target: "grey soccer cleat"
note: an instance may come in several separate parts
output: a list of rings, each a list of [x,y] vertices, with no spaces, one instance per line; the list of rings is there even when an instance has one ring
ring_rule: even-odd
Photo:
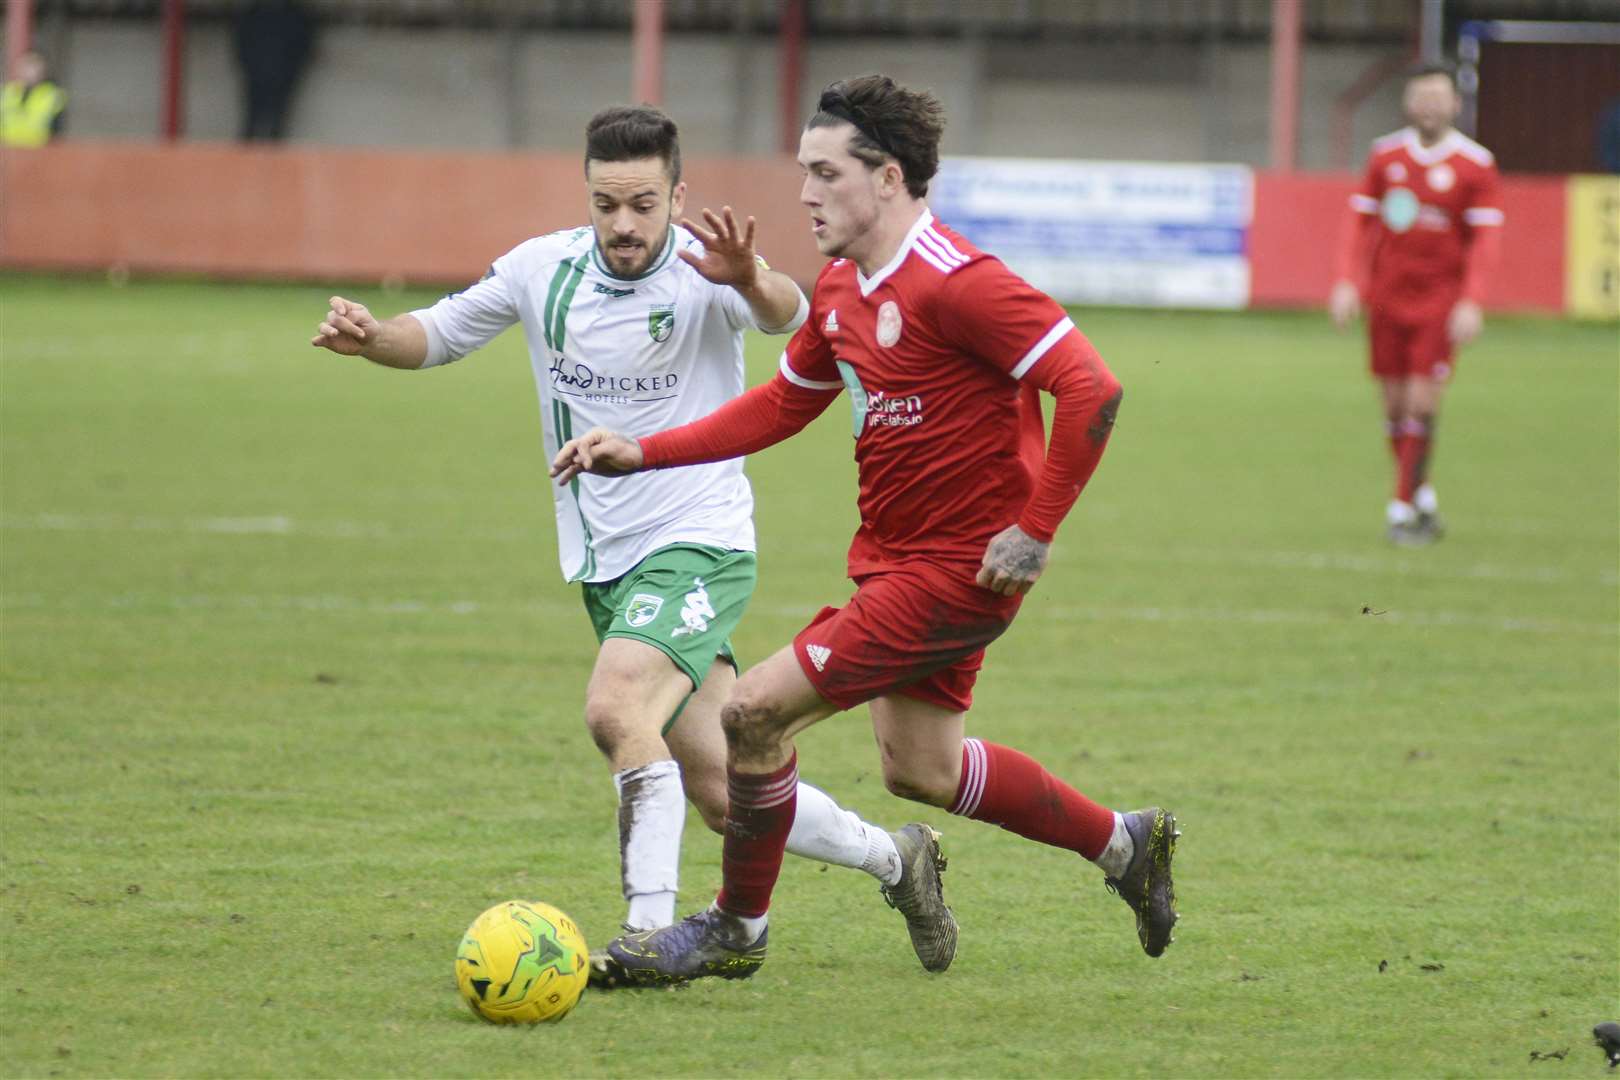
[[[1124,822],[1134,844],[1134,852],[1130,864],[1122,876],[1105,878],[1107,888],[1121,897],[1135,913],[1139,940],[1145,952],[1152,957],[1159,957],[1174,939],[1173,929],[1178,919],[1171,872],[1171,862],[1179,833],[1173,814],[1155,807],[1124,814]]]
[[[756,939],[750,940],[740,918],[712,907],[667,927],[623,935],[607,943],[603,970],[619,980],[615,986],[661,986],[678,985],[699,977],[716,976],[729,979],[749,978],[762,964],[766,954],[768,930],[762,930]]]
[[[941,876],[947,865],[938,843],[940,833],[925,824],[911,823],[890,834],[896,846],[902,869],[902,876],[898,884],[882,886],[881,891],[886,901],[905,917],[912,946],[924,969],[931,972],[942,972],[950,966],[956,950],[958,929],[954,916],[943,900]]]
[[[1445,526],[1443,520],[1437,512],[1424,512],[1420,511],[1412,528],[1422,538],[1424,543],[1431,543],[1443,538],[1445,534]]]

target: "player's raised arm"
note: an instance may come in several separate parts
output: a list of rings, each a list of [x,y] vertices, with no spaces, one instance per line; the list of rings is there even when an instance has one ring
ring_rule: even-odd
[[[756,220],[751,216],[740,224],[731,207],[725,205],[719,215],[706,208],[702,212],[707,229],[686,218],[680,222],[704,244],[704,253],[700,256],[688,251],[679,251],[678,256],[709,281],[733,288],[747,303],[759,328],[768,332],[783,332],[797,328],[809,308],[798,285],[784,274],[769,269],[755,251]]]
[[[419,369],[428,356],[428,338],[420,322],[411,314],[402,314],[380,323],[363,304],[334,295],[329,301],[329,311],[311,340],[311,345],[347,356],[359,355],[379,365],[402,369]]]

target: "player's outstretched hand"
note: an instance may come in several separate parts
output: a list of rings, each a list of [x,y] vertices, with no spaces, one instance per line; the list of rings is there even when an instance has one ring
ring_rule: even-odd
[[[330,309],[311,341],[312,346],[325,348],[342,355],[351,356],[360,354],[366,346],[376,341],[380,328],[379,323],[364,305],[333,295],[329,301]]]
[[[677,255],[712,283],[747,289],[756,279],[761,268],[755,252],[756,221],[750,215],[743,224],[739,224],[731,207],[725,205],[719,215],[706,208],[701,212],[708,228],[701,227],[689,219],[683,218],[681,224],[695,235],[704,245],[704,254],[700,257],[683,249]]]
[[[976,582],[980,586],[1005,596],[1023,595],[1030,590],[1041,575],[1048,560],[1049,545],[1036,540],[1028,535],[1015,524],[1001,531],[988,544]]]
[[[1448,318],[1447,327],[1448,337],[1453,344],[1459,346],[1466,345],[1477,337],[1483,327],[1483,313],[1479,304],[1471,300],[1465,299],[1457,301]]]
[[[582,472],[605,476],[620,476],[639,471],[644,461],[640,445],[635,439],[604,428],[594,428],[583,435],[568,442],[560,449],[550,468],[550,474],[560,486],[566,485]]]
[[[1329,298],[1329,308],[1334,323],[1341,331],[1361,315],[1361,300],[1358,288],[1353,281],[1339,281],[1334,285]]]

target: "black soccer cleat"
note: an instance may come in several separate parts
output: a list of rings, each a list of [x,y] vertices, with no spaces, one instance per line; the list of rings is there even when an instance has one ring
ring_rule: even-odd
[[[1598,1024],[1593,1029],[1594,1042],[1605,1052],[1610,1068],[1620,1067],[1620,1023],[1610,1021]]]
[[[912,946],[924,969],[931,972],[942,972],[950,966],[956,950],[958,929],[953,913],[943,900],[941,876],[947,865],[938,845],[939,832],[924,824],[913,822],[892,833],[902,868],[902,875],[898,884],[882,886],[881,891],[886,901],[905,917]]]
[[[762,930],[756,939],[750,940],[741,919],[712,907],[667,927],[623,935],[607,943],[603,970],[623,979],[620,986],[675,986],[697,978],[713,976],[729,979],[749,978],[765,960],[768,930]]]
[[[1159,957],[1174,940],[1173,929],[1180,916],[1176,913],[1171,864],[1179,832],[1174,815],[1157,807],[1123,814],[1124,822],[1134,846],[1133,858],[1123,875],[1104,879],[1107,888],[1125,901],[1135,914],[1139,941],[1149,957]]]

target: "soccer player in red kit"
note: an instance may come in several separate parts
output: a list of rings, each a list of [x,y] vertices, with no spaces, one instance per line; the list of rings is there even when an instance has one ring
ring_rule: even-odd
[[[852,404],[861,522],[848,556],[856,593],[843,608],[825,608],[783,649],[742,676],[721,715],[728,742],[729,805],[723,843],[723,886],[713,906],[664,930],[620,936],[606,950],[633,983],[668,983],[701,976],[748,977],[764,961],[767,911],[793,816],[796,733],[837,712],[868,703],[889,791],[1082,855],[1102,867],[1107,885],[1130,904],[1144,951],[1158,957],[1169,943],[1176,916],[1171,872],[1176,820],[1159,807],[1123,814],[1098,805],[1019,751],[964,734],[964,721],[986,646],[1004,631],[1045,566],[1053,535],[1100,460],[1121,397],[1120,385],[1060,306],[932,216],[925,195],[937,167],[944,112],[935,98],[876,75],[830,85],[801,138],[802,193],[819,251],[833,258],[816,281],[809,318],[783,353],[778,375],[701,420],[641,439],[597,429],[561,448],[552,469],[562,482],[583,470],[606,475],[735,457],[763,449],[796,433],[847,389]],[[895,896],[928,969],[941,971],[954,953],[957,929],[933,876],[933,896]],[[1038,390],[1056,397],[1050,450],[1044,446]]]
[[[1455,350],[1475,338],[1482,327],[1481,301],[1487,277],[1498,259],[1501,213],[1496,165],[1489,151],[1452,127],[1461,105],[1451,69],[1433,64],[1417,70],[1407,81],[1403,99],[1410,126],[1374,141],[1361,188],[1352,196],[1336,259],[1337,280],[1329,300],[1332,317],[1342,329],[1357,316],[1365,296],[1369,314],[1372,372],[1381,382],[1390,445],[1396,464],[1395,490],[1387,509],[1388,539],[1403,546],[1430,543],[1442,534],[1437,496],[1427,477],[1440,398],[1453,370]]]

